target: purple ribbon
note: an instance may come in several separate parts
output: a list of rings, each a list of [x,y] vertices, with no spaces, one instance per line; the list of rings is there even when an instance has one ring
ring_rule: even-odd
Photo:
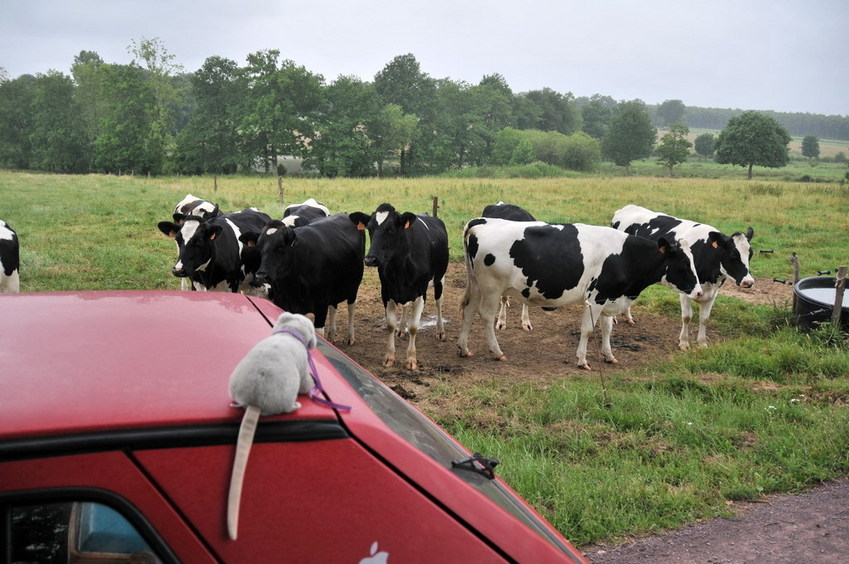
[[[310,369],[312,375],[314,380],[314,387],[310,390],[309,395],[310,399],[319,404],[326,407],[350,412],[352,408],[346,405],[335,403],[320,396],[320,394],[327,395],[321,383],[317,370],[306,341],[300,333],[292,329],[286,328],[281,328],[273,332],[274,334],[285,333],[289,334],[295,337],[305,346]]]

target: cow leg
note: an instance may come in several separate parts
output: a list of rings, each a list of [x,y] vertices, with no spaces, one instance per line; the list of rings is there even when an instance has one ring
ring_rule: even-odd
[[[506,328],[506,319],[507,307],[509,307],[509,296],[501,296],[501,304],[497,318],[496,325],[496,330],[502,330]]]
[[[599,324],[601,328],[602,336],[602,353],[605,359],[605,362],[615,364],[619,361],[613,356],[610,339],[613,325],[614,317],[609,315],[602,314],[599,320]]]
[[[393,366],[395,362],[395,342],[396,330],[398,326],[397,310],[397,304],[392,300],[386,301],[385,312],[385,319],[388,336],[386,352],[384,358],[384,366],[389,367]]]
[[[401,339],[408,337],[409,313],[409,305],[405,304],[400,306],[401,313],[400,318],[397,325],[396,333],[398,338]]]
[[[594,327],[601,314],[602,307],[592,304],[588,304],[584,309],[582,319],[579,344],[576,355],[578,367],[591,371],[591,368],[587,362],[586,357],[589,339],[594,331]]]
[[[422,313],[424,306],[424,296],[418,296],[411,306],[408,320],[409,340],[406,357],[405,368],[411,370],[417,370],[416,345],[416,338],[420,323]]]
[[[631,306],[628,306],[625,311],[625,319],[626,323],[633,325],[635,324],[631,311]]]
[[[356,307],[356,301],[348,302],[348,317],[347,340],[347,344],[352,345],[356,342],[355,333],[354,318]]]
[[[479,300],[480,299],[477,284],[470,276],[467,280],[466,288],[461,303],[461,311],[462,323],[457,342],[459,356],[464,357],[470,357],[474,355],[468,348],[468,338],[472,322],[476,313]]]
[[[326,320],[325,325],[325,331],[326,339],[331,342],[331,343],[335,341],[336,333],[336,317],[337,309],[336,305],[329,305],[327,308]]]
[[[443,301],[444,297],[443,290],[444,278],[435,283],[434,286],[435,302],[437,310],[437,339],[444,342],[446,339],[446,334],[444,326],[443,311]],[[424,297],[422,297],[422,301],[424,302]]]
[[[679,294],[681,309],[682,328],[679,337],[679,349],[686,350],[690,348],[689,331],[690,322],[692,318],[692,302],[689,297],[683,294]]]
[[[529,309],[526,304],[522,304],[522,312],[521,316],[522,322],[522,326],[523,330],[528,331],[532,331],[533,329],[532,325],[529,318]]]
[[[707,326],[713,305],[717,296],[717,292],[714,292],[712,296],[707,301],[699,304],[699,326],[697,340],[697,346],[702,347],[707,347],[708,345],[706,331]]]
[[[484,333],[490,350],[496,360],[506,360],[507,358],[501,350],[496,337],[495,330],[495,322],[500,306],[500,295],[496,293],[490,293],[485,296],[481,296],[479,301],[478,312],[483,322],[484,328]]]

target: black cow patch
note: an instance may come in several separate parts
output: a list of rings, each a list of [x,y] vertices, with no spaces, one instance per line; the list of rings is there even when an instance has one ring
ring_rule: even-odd
[[[534,226],[526,228],[521,239],[517,239],[510,248],[509,255],[513,260],[515,266],[520,269],[527,280],[527,286],[534,287],[545,299],[554,300],[560,297],[566,291],[577,286],[584,272],[584,261],[578,237],[578,230],[574,225],[568,224],[561,226]]]

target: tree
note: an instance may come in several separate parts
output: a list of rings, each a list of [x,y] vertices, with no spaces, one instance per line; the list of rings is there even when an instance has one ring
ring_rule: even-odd
[[[321,104],[323,77],[312,73],[288,60],[279,61],[279,50],[265,50],[247,55],[248,66],[243,70],[242,77],[246,94],[241,118],[240,129],[246,147],[253,156],[264,163],[266,172],[277,172],[277,156],[282,155],[300,155],[304,153],[308,140],[314,137],[311,120]]]
[[[697,154],[706,159],[713,157],[714,153],[715,138],[713,134],[709,133],[704,133],[697,136],[694,142],[694,148]]]
[[[802,145],[802,155],[810,159],[815,159],[819,157],[820,153],[819,141],[817,137],[812,135],[808,135],[803,138]]]
[[[686,111],[686,107],[681,100],[667,100],[658,106],[656,112],[658,120],[658,124],[662,127],[670,126],[670,124],[683,122],[684,115]]]
[[[30,140],[32,148],[32,159],[30,166],[37,169],[55,173],[80,173],[88,171],[87,149],[81,115],[73,96],[74,85],[70,77],[56,71],[49,71],[46,75],[39,74],[34,84],[33,97],[32,128],[30,132]]]
[[[686,138],[690,130],[685,124],[674,122],[669,125],[669,131],[662,136],[660,145],[657,147],[656,151],[659,157],[658,163],[667,167],[669,171],[669,177],[673,176],[673,167],[686,161],[689,155],[689,150],[693,144]]]
[[[598,95],[594,95],[587,105],[582,107],[581,111],[583,122],[582,130],[590,136],[596,139],[603,139],[605,135],[616,106],[614,101],[612,105],[607,101]]]
[[[81,51],[74,59],[71,69],[75,84],[74,96],[81,115],[82,131],[85,141],[85,149],[89,172],[94,170],[94,144],[100,133],[101,119],[106,101],[102,91],[100,73],[105,61],[94,51]]]
[[[181,93],[174,87],[171,79],[174,74],[182,71],[182,66],[174,63],[175,56],[169,53],[159,38],[149,39],[143,38],[138,42],[133,41],[127,51],[135,58],[130,62],[145,69],[147,85],[154,98],[154,109],[145,144],[149,147],[147,152],[152,159],[154,154],[159,153],[159,157],[153,160],[153,172],[160,172],[165,153],[174,149],[176,130],[175,126],[174,107]]]
[[[190,174],[215,173],[234,173],[240,164],[249,167],[250,159],[242,159],[239,131],[240,123],[240,101],[244,99],[239,68],[235,61],[217,56],[208,58],[192,76],[192,86],[197,106],[187,125],[178,135],[174,158],[179,171]]]
[[[31,129],[33,120],[32,113],[35,77],[31,75],[22,75],[15,79],[0,82],[0,166],[10,168],[25,169],[29,167],[32,154],[29,133]]]
[[[316,167],[323,176],[369,177],[375,174],[375,163],[381,160],[379,153],[380,149],[374,139],[370,126],[376,122],[381,111],[379,99],[371,83],[364,83],[359,78],[348,76],[340,76],[337,80],[324,89],[325,103],[317,118],[318,133],[310,144],[304,164],[306,168]]]
[[[718,136],[715,145],[715,159],[717,163],[748,167],[748,179],[752,179],[752,169],[754,165],[776,168],[786,166],[789,161],[789,145],[791,138],[786,129],[773,118],[762,113],[749,110],[731,119]]]
[[[100,89],[104,102],[98,135],[94,144],[94,166],[99,172],[114,173],[128,172],[145,173],[154,172],[159,169],[164,155],[164,147],[154,143],[159,137],[151,134],[151,127],[156,117],[156,101],[146,79],[145,71],[137,65],[105,65],[99,71]]]
[[[540,90],[536,90],[525,93],[524,97],[539,108],[538,119],[529,128],[538,129],[544,131],[556,131],[568,135],[581,129],[581,114],[578,110],[571,93],[561,94],[547,87]]]
[[[656,140],[657,130],[652,124],[651,119],[644,103],[639,100],[621,102],[618,106],[602,144],[603,155],[617,165],[625,167],[626,174],[630,174],[630,165],[634,160],[648,158],[651,154]]]

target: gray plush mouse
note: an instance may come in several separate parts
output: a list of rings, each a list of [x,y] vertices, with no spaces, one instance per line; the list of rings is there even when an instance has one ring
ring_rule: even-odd
[[[236,405],[246,410],[241,423],[232,473],[228,503],[227,524],[230,538],[236,541],[239,509],[243,479],[259,416],[293,412],[302,406],[297,400],[298,394],[306,394],[312,389],[314,382],[309,369],[308,351],[316,346],[315,330],[311,320],[300,314],[282,313],[277,320],[270,336],[257,343],[239,363],[231,374],[229,381],[229,392]]]

